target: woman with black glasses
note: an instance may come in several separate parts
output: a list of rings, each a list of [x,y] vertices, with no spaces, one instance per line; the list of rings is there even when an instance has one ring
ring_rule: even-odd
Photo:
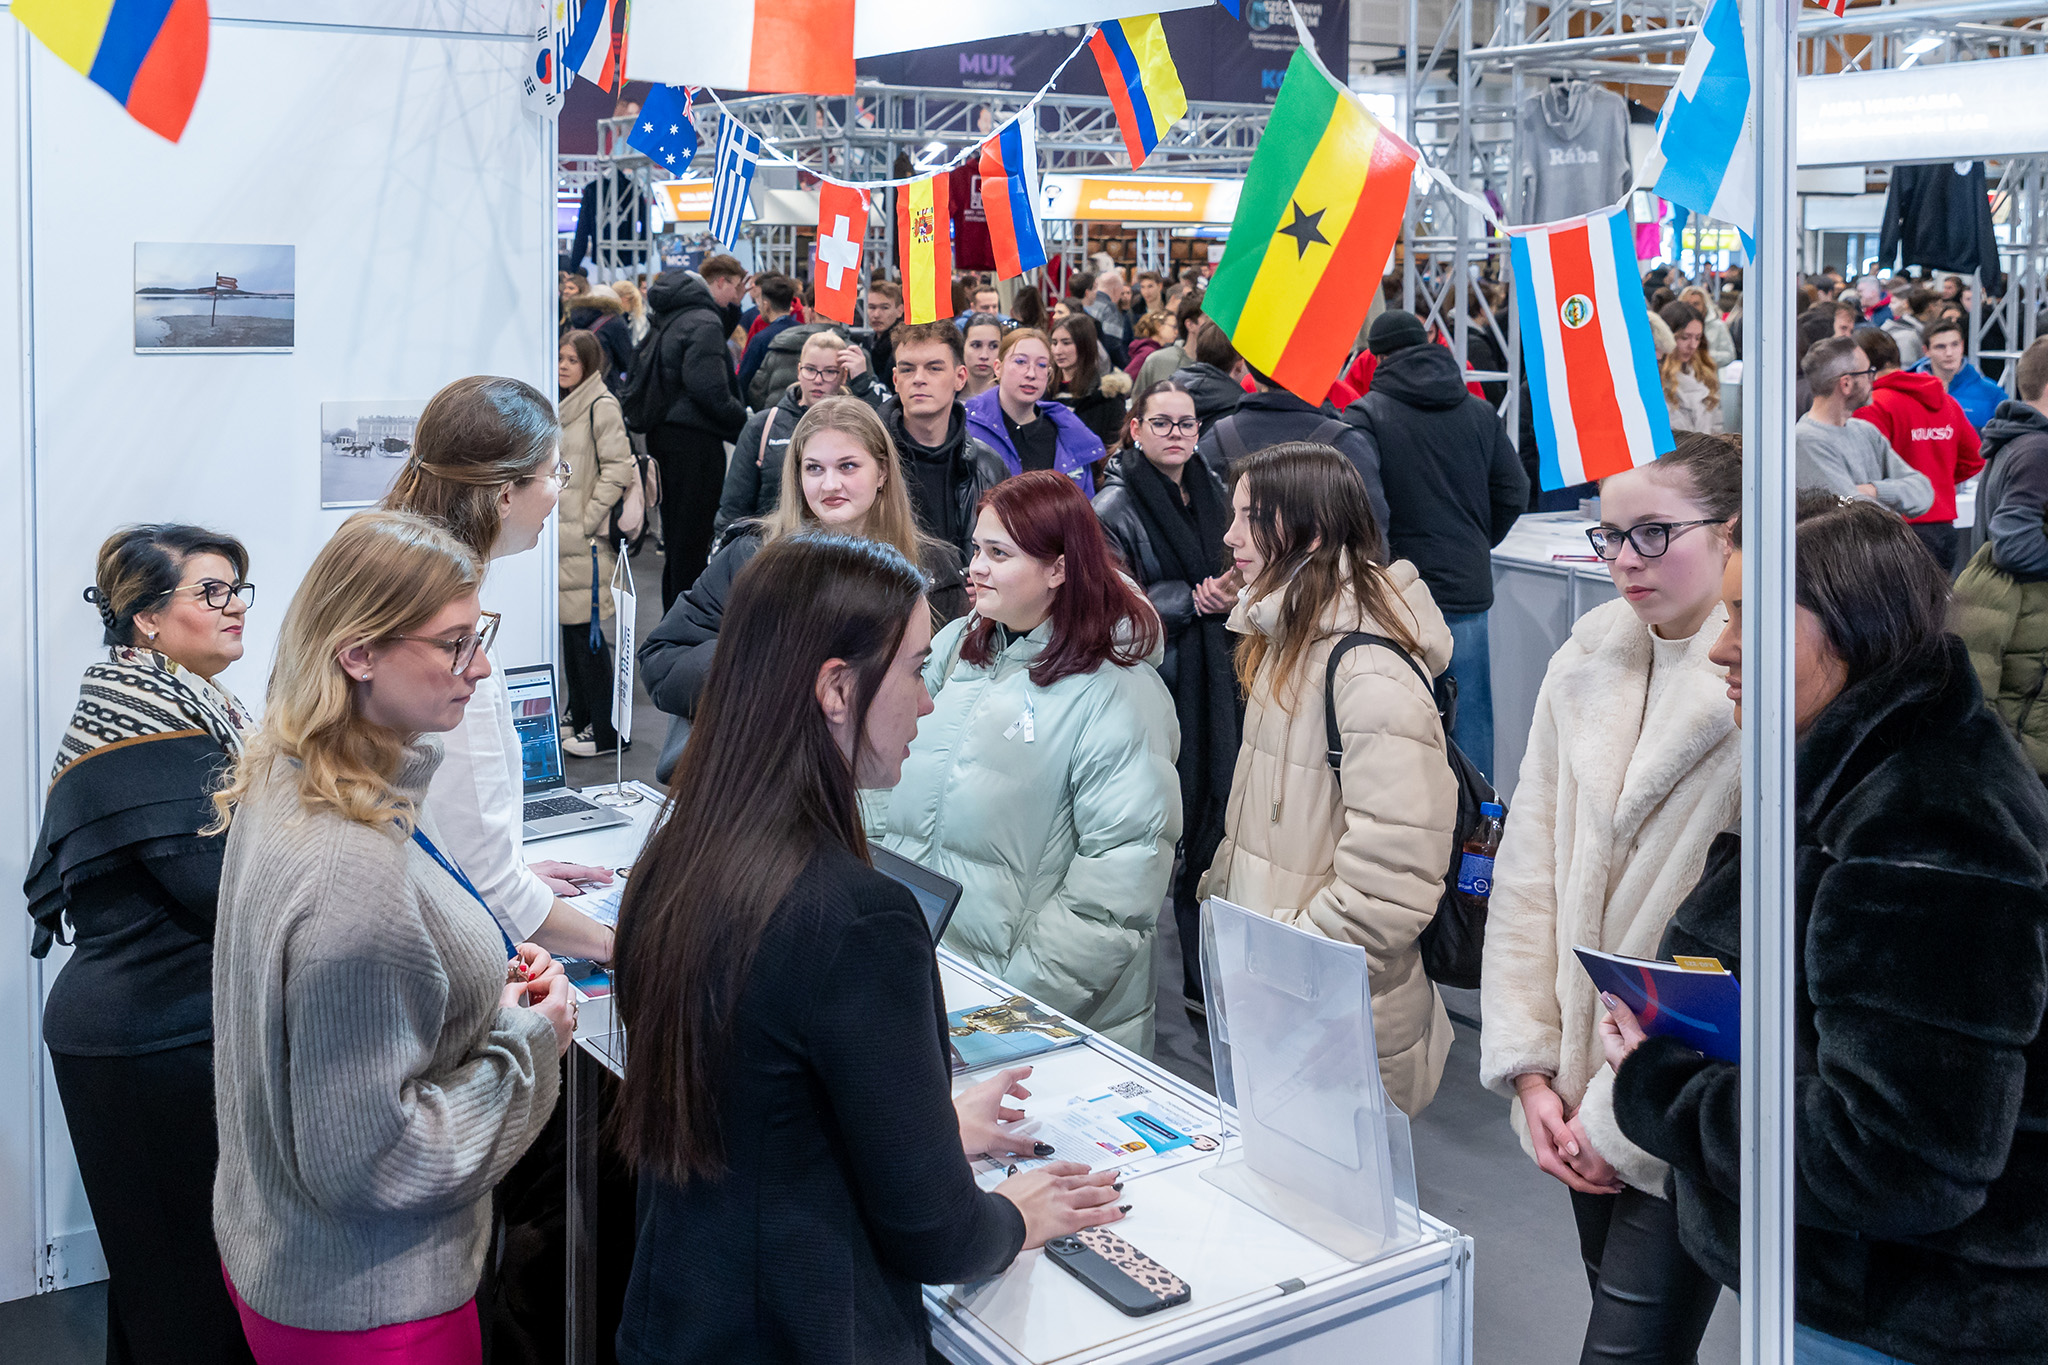
[[[243,654],[243,621],[255,597],[244,546],[231,537],[189,525],[147,525],[118,530],[99,549],[95,586],[84,590],[103,626],[106,657],[86,667],[76,710],[58,746],[40,837],[24,888],[35,926],[32,953],[40,958],[70,929],[74,951],[51,988],[44,1014],[44,1037],[108,1270],[108,1358],[136,1362],[248,1362],[248,1349],[222,1279],[210,1221],[214,1167],[212,984],[215,918],[225,840],[202,832],[213,820],[209,788],[241,751],[251,718],[216,677]]]
[[[1614,1073],[1602,1064],[1599,996],[1571,950],[1578,945],[1634,956],[1654,957],[1664,928],[1700,873],[1713,840],[1738,820],[1741,760],[1722,670],[1707,655],[1726,618],[1719,587],[1731,550],[1728,524],[1740,508],[1741,455],[1737,437],[1680,432],[1676,451],[1653,464],[1602,481],[1602,524],[1587,533],[1621,596],[1583,615],[1547,669],[1494,874],[1482,980],[1481,1075],[1487,1085],[1514,1098],[1510,1121],[1541,1170],[1568,1186],[1594,1303],[1581,1357],[1588,1361],[1692,1362],[1719,1294],[1719,1286],[1686,1255],[1665,1190],[1665,1166],[1622,1136],[1613,1114]]]
[[[1232,520],[1228,494],[1204,460],[1196,457],[1198,427],[1193,396],[1182,383],[1168,378],[1149,387],[1133,401],[1126,447],[1110,460],[1108,483],[1092,503],[1111,543],[1160,616],[1166,639],[1160,675],[1173,695],[1182,740],[1176,763],[1181,787],[1184,834],[1172,893],[1184,974],[1184,997],[1192,1006],[1202,1004],[1197,887],[1222,839],[1225,807],[1241,736],[1242,705],[1233,665],[1234,640],[1225,623],[1237,602],[1238,582],[1222,539]]]

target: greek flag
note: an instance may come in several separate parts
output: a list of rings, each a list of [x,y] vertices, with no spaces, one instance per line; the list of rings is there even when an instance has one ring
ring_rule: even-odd
[[[1757,219],[1752,89],[1738,0],[1714,0],[1690,49],[1679,79],[1659,118],[1657,144],[1640,179],[1659,195],[1698,214],[1734,225],[1743,235],[1745,248],[1753,259]]]
[[[716,151],[713,197],[708,230],[717,241],[728,247],[734,246],[747,205],[751,184],[762,147],[760,138],[729,115],[721,114]]]

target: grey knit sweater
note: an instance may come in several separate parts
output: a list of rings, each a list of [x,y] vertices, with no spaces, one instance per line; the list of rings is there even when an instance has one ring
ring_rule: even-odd
[[[537,1011],[499,1007],[505,972],[504,940],[486,910],[411,840],[300,806],[294,766],[283,760],[236,812],[224,856],[214,957],[215,1080],[220,1152],[214,1195],[215,1234],[232,1284],[252,1309],[275,1321],[304,1329],[350,1331],[421,1319],[458,1308],[476,1293],[490,1228],[490,1191],[542,1129],[556,1099],[560,1071],[551,1027]],[[421,802],[442,752],[431,737],[408,750],[395,786]]]

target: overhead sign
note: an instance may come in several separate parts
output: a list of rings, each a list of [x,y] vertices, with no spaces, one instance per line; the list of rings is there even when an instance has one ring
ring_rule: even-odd
[[[2029,56],[1802,78],[1797,85],[1798,162],[1802,166],[1858,165],[1977,160],[2048,153],[2048,103],[2040,94],[2048,85],[2048,56]]]
[[[1041,176],[1041,215],[1048,219],[1157,225],[1181,225],[1230,222],[1235,214],[1242,186],[1242,180],[1160,177],[1054,174]]]
[[[707,177],[687,177],[682,179],[653,183],[652,201],[657,219],[666,224],[696,224],[709,222],[713,197],[713,181]],[[751,195],[742,212],[743,221],[753,222],[758,218]]]

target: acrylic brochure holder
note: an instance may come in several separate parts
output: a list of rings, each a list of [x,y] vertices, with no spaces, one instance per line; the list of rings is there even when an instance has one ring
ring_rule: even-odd
[[[1234,1109],[1241,1138],[1202,1178],[1342,1256],[1363,1263],[1422,1241],[1409,1122],[1387,1097],[1378,1071],[1365,950],[1308,933],[1213,897],[1202,906],[1202,958],[1218,1097]]]

